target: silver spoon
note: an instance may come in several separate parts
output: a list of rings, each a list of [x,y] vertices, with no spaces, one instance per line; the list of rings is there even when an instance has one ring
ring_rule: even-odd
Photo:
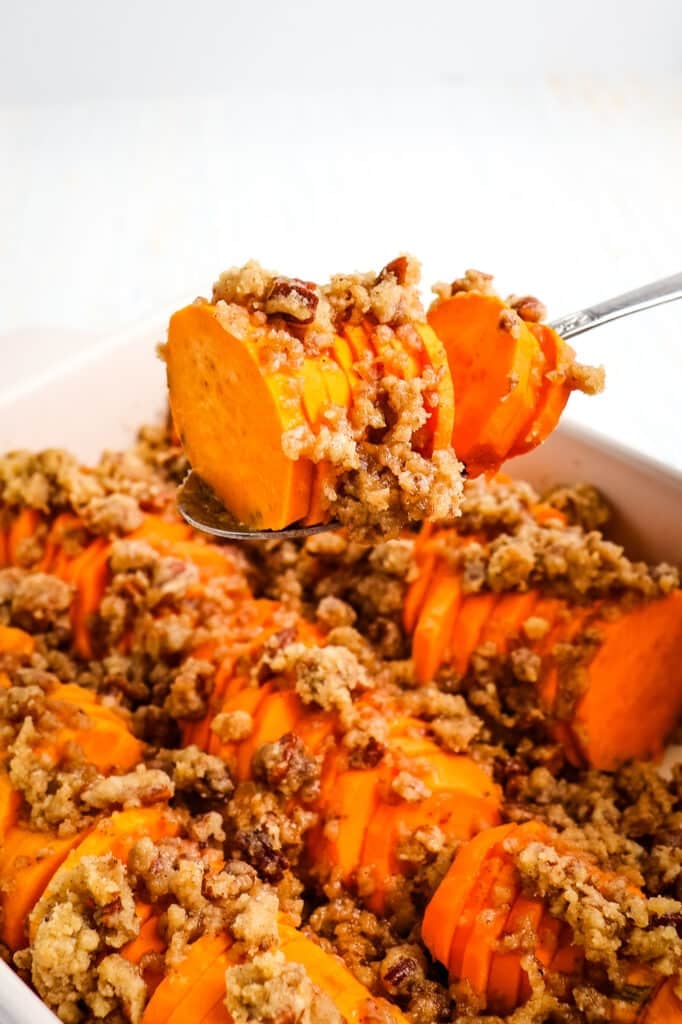
[[[202,532],[225,539],[242,540],[299,538],[339,528],[337,521],[311,526],[293,525],[282,530],[254,530],[237,521],[215,495],[209,486],[191,470],[178,490],[177,499],[178,510],[187,523]],[[567,339],[611,321],[646,309],[682,298],[682,273],[677,273],[555,320],[549,325],[563,337]]]

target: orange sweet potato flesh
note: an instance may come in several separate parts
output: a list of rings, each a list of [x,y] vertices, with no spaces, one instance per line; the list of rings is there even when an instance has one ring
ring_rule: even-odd
[[[436,572],[430,582],[413,636],[412,653],[417,678],[421,683],[433,679],[439,667],[443,663],[455,620],[462,600],[460,578],[445,566]]]
[[[448,356],[445,347],[430,324],[417,324],[416,328],[424,348],[425,360],[431,365],[438,375],[437,395],[438,403],[432,410],[427,407],[433,422],[433,448],[436,450],[450,447],[453,441],[453,431],[456,419],[456,404],[457,398],[452,375],[449,369]]]
[[[36,510],[25,506],[14,519],[10,527],[7,540],[7,558],[10,565],[20,565],[21,546],[23,542],[32,538],[41,522],[41,514]]]
[[[446,351],[456,399],[455,420],[452,440],[455,451],[472,476],[487,469],[497,469],[507,456],[519,433],[529,421],[538,397],[540,354],[539,341],[521,320],[512,331],[500,325],[500,317],[508,307],[497,296],[463,292],[436,303],[429,312],[428,319]]]
[[[176,968],[171,970],[157,988],[145,1009],[142,1019],[142,1024],[168,1024],[172,1014],[197,987],[203,973],[209,968],[211,963],[228,948],[229,940],[225,934],[204,935],[189,946],[183,959]],[[200,1016],[184,1018],[189,1022],[202,1020]],[[223,972],[223,992],[224,990],[224,970]]]
[[[492,958],[489,983],[489,1005],[498,1012],[511,1012],[521,1000],[524,973],[521,966],[522,952],[513,950],[509,952],[496,952]],[[542,901],[520,894],[515,902],[507,918],[503,935],[514,935],[524,933],[537,934],[543,917],[544,907]]]
[[[487,993],[493,956],[496,944],[504,929],[512,906],[518,894],[519,888],[518,875],[513,864],[509,862],[503,862],[497,875],[493,880],[489,895],[491,906],[487,911],[478,915],[475,919],[464,949],[461,966],[461,975],[474,993],[482,996]]]
[[[390,877],[402,873],[397,851],[400,841],[421,827],[436,826],[448,840],[467,840],[478,833],[499,824],[500,791],[489,776],[470,758],[443,752],[429,740],[419,740],[397,735],[391,742],[395,749],[410,758],[392,769],[379,790],[380,801],[370,820],[366,831],[359,864],[371,870],[375,889],[367,903],[375,913],[383,914],[386,883]],[[423,781],[431,794],[420,800],[408,803],[387,802],[383,794],[390,793],[388,785],[399,769],[405,769]]]
[[[4,626],[0,626],[0,653],[22,656],[28,656],[33,653],[35,646],[35,640],[31,635],[16,627]]]
[[[578,704],[571,724],[573,733],[584,757],[594,768],[610,771],[629,758],[652,758],[661,754],[667,737],[682,714],[682,591],[676,590],[666,596],[643,604],[612,621],[598,623],[603,642],[589,666],[589,680],[586,691]]]
[[[342,877],[347,881],[360,863],[363,846],[368,826],[379,804],[379,787],[382,774],[376,769],[343,769],[342,755],[331,754],[326,761],[321,782],[321,792],[319,806],[325,820],[330,820],[336,823],[331,830],[318,825],[309,835],[308,849],[313,862],[331,864],[338,868]]]
[[[536,405],[525,431],[521,431],[517,440],[509,451],[510,456],[521,455],[533,449],[550,435],[557,426],[571,392],[571,387],[561,373],[561,368],[569,365],[575,357],[573,349],[548,324],[529,324],[530,329],[539,341],[545,358],[544,377]]]
[[[76,684],[59,684],[49,692],[50,706],[59,714],[60,705],[80,708],[87,717],[82,724],[73,724],[69,721],[58,731],[55,739],[46,752],[52,753],[58,760],[67,744],[72,743],[80,748],[86,760],[105,774],[115,771],[128,771],[142,759],[143,748],[141,742],[132,735],[123,717],[114,710],[98,704],[93,694]]]
[[[405,630],[410,634],[414,630],[430,584],[432,575],[436,564],[436,555],[432,552],[421,553],[417,547],[415,552],[419,573],[417,577],[409,586],[403,605],[403,622]]]
[[[166,975],[149,1002],[142,1018],[142,1024],[230,1024],[231,1019],[224,1004],[226,989],[226,969],[238,960],[226,935],[211,936],[205,935],[189,946],[185,958]],[[364,1024],[377,1019],[371,1012],[370,993],[348,970],[339,958],[329,953],[289,925],[281,922],[279,926],[280,948],[286,962],[302,964],[313,984],[330,998],[347,1024]],[[374,1015],[379,1008],[382,1012],[381,1019],[399,1024],[407,1024],[401,1011],[378,998],[374,1003]]]
[[[299,381],[283,373],[264,373],[256,344],[249,339],[237,339],[220,322],[217,308],[206,303],[189,306],[175,313],[170,322],[166,355],[169,394],[173,417],[191,465],[239,520],[252,527],[279,529],[303,519],[309,511],[313,466],[307,459],[287,459],[282,448],[282,433],[304,425]]]
[[[121,955],[131,963],[138,964],[145,954],[153,952],[164,952],[166,945],[158,930],[159,918],[152,916],[143,921],[138,936],[121,948]]]
[[[350,380],[343,368],[329,354],[322,354],[316,359],[307,362],[314,362],[319,385],[320,396],[316,416],[311,417],[311,410],[306,409],[306,414],[315,433],[319,431],[324,411],[331,406],[337,406],[346,409],[350,406],[351,387]],[[315,464],[309,509],[305,524],[312,525],[323,522],[330,517],[326,505],[325,491],[327,483],[332,479],[332,468],[328,461],[323,460]]]
[[[498,847],[494,846],[487,854],[483,860],[478,874],[462,909],[454,929],[448,959],[448,967],[451,978],[459,979],[463,977],[463,964],[465,952],[478,917],[493,905],[492,891],[495,882],[504,866],[505,860],[498,852]]]
[[[229,946],[208,961],[190,989],[178,1002],[168,1017],[164,1018],[165,1024],[188,1024],[192,1021],[200,1022],[220,998],[224,1000],[226,991],[226,970],[235,960],[235,954]]]
[[[524,622],[533,614],[533,610],[537,603],[537,592],[533,591],[522,593],[511,593],[502,595],[482,629],[479,643],[483,644],[489,642],[493,643],[500,654],[506,653],[509,641],[519,633]]]
[[[3,769],[0,773],[0,850],[1,850],[4,838],[10,828],[16,824],[21,804],[21,798],[19,794],[12,785],[8,774]]]
[[[70,852],[82,840],[82,833],[61,839],[44,832],[39,832],[15,825],[8,833],[0,852],[0,939],[12,952],[23,947],[27,939],[27,918],[54,874]]]
[[[640,1024],[682,1024],[682,1001],[675,994],[675,977],[667,980],[658,990],[646,1008]]]
[[[501,825],[482,832],[459,849],[452,865],[426,908],[421,929],[422,939],[435,959],[445,965],[449,964],[453,935],[463,909],[479,876],[482,865],[488,853],[506,838],[515,826],[511,825]]]
[[[304,713],[304,708],[296,692],[289,691],[272,691],[259,705],[255,715],[252,734],[240,745],[237,760],[237,774],[239,779],[248,779],[251,775],[251,764],[253,756],[260,747],[267,743],[271,743],[281,738],[284,734],[296,731],[297,723]]]
[[[71,618],[76,649],[83,657],[92,658],[93,652],[90,625],[91,616],[98,610],[108,582],[108,563],[111,547],[107,541],[98,537],[73,564],[69,581],[74,584],[76,591],[71,608]]]
[[[280,924],[279,930],[282,953],[288,962],[303,964],[312,982],[331,999],[343,1019],[349,1024],[367,1024],[371,1021],[384,1020],[399,1024],[407,1024],[406,1018],[398,1008],[381,999],[371,1000],[369,991],[351,973],[337,956],[326,952],[318,945],[288,925]]]
[[[453,668],[460,674],[466,672],[473,652],[479,644],[484,625],[490,618],[498,601],[498,595],[490,593],[482,593],[465,597],[461,605],[453,627],[450,645],[450,655]]]

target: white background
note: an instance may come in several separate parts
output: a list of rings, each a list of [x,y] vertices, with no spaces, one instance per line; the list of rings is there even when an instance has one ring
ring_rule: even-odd
[[[100,336],[207,291],[220,269],[254,255],[265,264],[306,278],[380,265],[402,249],[421,256],[426,282],[457,276],[468,265],[496,273],[502,291],[536,292],[556,315],[682,268],[682,2],[617,0],[442,2],[248,3],[70,0],[15,3],[0,0],[0,397]],[[608,393],[596,400],[572,399],[570,415],[682,468],[679,396],[682,391],[682,302],[576,339],[581,357],[608,365]]]

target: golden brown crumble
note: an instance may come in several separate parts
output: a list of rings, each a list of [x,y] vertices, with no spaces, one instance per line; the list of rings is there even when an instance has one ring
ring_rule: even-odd
[[[237,1024],[279,1024],[283,1021],[295,1021],[301,1024],[343,1024],[343,1018],[329,997],[313,985],[307,972],[301,964],[287,962],[281,952],[268,952],[256,956],[247,964],[231,966],[226,975],[227,989],[226,1006],[232,1020]]]
[[[338,518],[358,536],[370,539],[393,535],[405,524],[429,518],[436,521],[456,515],[461,491],[461,468],[452,449],[423,455],[418,441],[428,418],[426,406],[436,407],[438,377],[429,365],[416,380],[406,380],[382,371],[376,358],[368,352],[362,381],[354,395],[350,412],[331,405],[317,429],[302,425],[284,432],[281,442],[285,454],[294,461],[304,457],[330,466],[322,491],[323,506],[332,518]],[[414,258],[403,254],[376,273],[337,275],[324,287],[264,270],[254,261],[225,272],[214,285],[212,298],[223,326],[237,337],[244,337],[248,328],[264,365],[269,371],[298,368],[305,354],[319,353],[333,344],[334,336],[345,324],[355,324],[369,318],[384,345],[397,338],[402,345],[421,347],[413,324],[424,323],[425,315],[419,294],[420,266]]]
[[[71,870],[58,873],[58,884],[51,884],[31,914],[31,924],[35,931],[28,954],[23,962],[38,993],[66,1024],[107,1018],[118,1009],[130,1024],[139,1024],[147,997],[146,987],[139,970],[114,952],[138,934],[139,926],[133,896],[123,865],[110,855],[105,857],[85,857]]]
[[[138,841],[124,866],[110,858],[87,858],[57,878],[34,911],[35,936],[15,962],[64,1021],[139,1021],[148,995],[142,973],[119,954],[123,944],[137,933],[136,900],[161,906],[167,964],[179,964],[197,936],[225,930],[251,961],[230,970],[229,1008],[236,1021],[277,1020],[290,1011],[311,1024],[339,1024],[338,1011],[312,987],[309,977],[277,953],[277,914],[282,909],[344,963],[374,994],[399,1004],[412,1024],[499,1022],[460,994],[458,1003],[420,941],[420,916],[457,850],[434,823],[402,836],[395,851],[405,873],[386,880],[386,913],[380,920],[363,903],[374,883],[365,872],[347,889],[335,874],[315,874],[303,856],[305,836],[319,821],[315,808],[321,767],[294,732],[260,748],[253,759],[253,782],[237,782],[222,759],[182,743],[175,718],[203,715],[221,659],[255,633],[248,615],[225,636],[225,609],[235,610],[246,587],[287,603],[277,615],[274,642],[240,662],[244,672],[292,689],[313,707],[339,715],[337,741],[354,767],[381,763],[385,755],[385,717],[366,713],[363,696],[379,683],[442,747],[492,765],[504,792],[504,817],[517,822],[540,817],[605,868],[617,869],[645,895],[633,897],[625,882],[602,891],[572,857],[538,844],[516,856],[529,892],[545,893],[555,913],[573,925],[595,971],[609,971],[617,988],[623,957],[636,956],[666,974],[679,970],[682,884],[682,767],[663,780],[652,765],[635,763],[610,774],[567,767],[561,748],[549,738],[533,696],[538,657],[521,641],[504,657],[480,647],[464,680],[446,670],[429,686],[416,688],[402,616],[406,588],[415,574],[415,540],[410,534],[369,547],[338,533],[232,551],[227,571],[197,592],[198,567],[191,558],[164,557],[143,540],[114,539],[111,576],[96,624],[96,656],[85,659],[72,649],[70,587],[32,570],[45,542],[45,531],[22,551],[23,568],[0,570],[0,624],[27,628],[37,642],[34,654],[2,658],[10,686],[0,686],[0,746],[11,753],[7,768],[22,797],[21,822],[67,835],[112,810],[162,800],[183,826],[179,838]],[[573,600],[600,596],[616,604],[667,593],[677,584],[676,569],[632,563],[608,538],[608,508],[595,490],[585,486],[556,489],[544,499],[569,521],[534,518],[539,496],[525,483],[476,480],[465,485],[457,527],[442,532],[440,555],[463,567],[467,589],[504,592],[532,587]],[[145,429],[132,457],[109,454],[92,477],[56,453],[0,461],[3,503],[15,509],[27,503],[51,514],[76,509],[85,523],[67,537],[75,554],[96,535],[117,537],[132,528],[140,511],[163,509],[183,468],[182,455],[163,429]],[[77,756],[55,764],[42,760],[35,747],[57,727],[49,692],[57,681],[84,684],[126,715],[147,745],[139,767],[107,778]],[[559,997],[530,954],[525,959],[532,996],[505,1024],[593,1024],[606,1014],[605,982],[583,981]],[[567,707],[575,696],[582,658],[590,655],[590,637],[566,646],[561,699]],[[251,736],[255,718],[247,712],[232,712],[214,721],[214,732],[225,744]],[[344,288],[389,315],[396,292],[384,286],[370,299],[359,282],[339,288],[338,309],[344,308]],[[291,608],[316,624],[327,645],[313,649],[295,640]],[[395,802],[426,796],[422,780],[401,770],[392,786]],[[521,630],[529,642],[545,634],[548,622],[531,614]],[[457,540],[474,532],[478,542],[462,550]],[[195,653],[217,643],[215,656]]]

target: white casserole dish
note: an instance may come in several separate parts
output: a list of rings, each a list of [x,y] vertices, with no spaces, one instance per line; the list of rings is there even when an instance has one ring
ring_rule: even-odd
[[[86,353],[36,377],[32,383],[0,399],[0,451],[22,448],[66,447],[86,463],[95,460],[103,448],[117,449],[127,446],[139,424],[156,420],[165,409],[165,384],[163,368],[155,353],[155,344],[165,336],[165,319],[160,317],[98,344]],[[509,464],[510,472],[542,490],[553,484],[583,480],[597,484],[614,505],[614,536],[626,544],[630,554],[651,561],[667,560],[682,565],[682,474],[584,429],[562,426],[540,449]],[[0,1024],[55,1024],[56,1018],[4,963],[0,961]],[[682,755],[682,748],[670,748],[665,762],[669,763]]]

